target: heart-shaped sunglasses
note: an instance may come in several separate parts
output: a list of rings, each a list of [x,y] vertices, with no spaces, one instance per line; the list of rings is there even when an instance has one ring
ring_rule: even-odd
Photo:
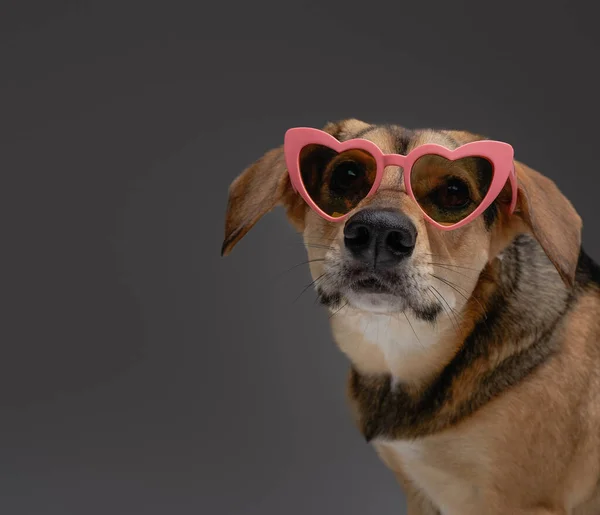
[[[348,218],[363,200],[376,193],[381,183],[385,167],[392,166],[402,167],[406,192],[419,206],[428,222],[443,230],[456,229],[469,223],[486,210],[498,196],[509,179],[512,188],[511,214],[514,210],[517,198],[517,183],[513,163],[514,152],[512,146],[503,142],[487,140],[471,142],[452,150],[436,144],[419,145],[406,155],[386,154],[374,143],[365,139],[353,139],[341,142],[326,132],[311,128],[293,128],[286,131],[284,146],[285,158],[292,186],[315,212],[328,221],[340,222]]]

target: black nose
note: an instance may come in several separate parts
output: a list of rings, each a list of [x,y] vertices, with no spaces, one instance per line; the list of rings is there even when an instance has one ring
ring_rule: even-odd
[[[411,220],[403,213],[393,210],[380,210],[366,209],[358,212],[347,221],[344,229],[345,245],[353,257],[376,267],[387,267],[392,266],[411,254],[416,244],[417,231]]]

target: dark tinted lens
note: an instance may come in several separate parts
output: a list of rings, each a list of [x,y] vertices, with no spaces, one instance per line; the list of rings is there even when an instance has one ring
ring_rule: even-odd
[[[376,176],[376,161],[367,151],[354,149],[338,153],[327,147],[319,145],[308,145],[301,150],[300,157],[300,170],[303,183],[308,193],[317,206],[327,214],[333,217],[343,216],[356,207],[367,195],[373,186]]]
[[[487,159],[479,157],[469,157],[451,161],[439,155],[429,154],[418,159],[413,165],[410,178],[412,190],[416,200],[427,215],[437,222],[446,225],[452,225],[461,221],[475,210],[485,197],[490,187],[493,176],[493,166]]]

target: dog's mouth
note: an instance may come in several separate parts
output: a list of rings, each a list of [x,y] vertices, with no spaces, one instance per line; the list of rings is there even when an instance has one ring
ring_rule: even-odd
[[[343,293],[349,304],[361,310],[382,313],[396,312],[405,310],[407,306],[408,301],[402,293],[398,278],[395,282],[392,277],[388,278],[380,275],[366,274],[361,274],[357,277],[353,277],[348,283]]]
[[[371,276],[369,277],[361,278],[353,283],[351,287],[352,290],[357,293],[384,294],[393,294],[392,289],[381,281],[380,279],[376,277]]]
[[[323,283],[329,287],[327,291],[322,286],[317,286],[319,298],[321,303],[333,309],[337,309],[341,306],[348,305],[361,311],[377,313],[397,313],[409,310],[419,319],[433,321],[441,311],[441,307],[438,303],[429,301],[429,297],[425,296],[414,277],[404,276],[391,271],[382,271],[376,274],[371,271],[356,269],[347,269],[341,278],[338,274],[336,287],[331,288],[331,283]]]

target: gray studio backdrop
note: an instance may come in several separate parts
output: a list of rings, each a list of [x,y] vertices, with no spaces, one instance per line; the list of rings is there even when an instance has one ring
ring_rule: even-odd
[[[555,179],[585,219],[585,245],[594,257],[600,257],[597,214],[600,83],[596,68],[599,42],[592,2],[505,2],[301,1],[291,2],[3,1],[0,13],[0,171],[2,179],[2,307],[0,373],[0,513],[4,515],[205,515],[402,514],[405,502],[392,477],[352,426],[344,395],[347,362],[331,342],[326,315],[309,291],[293,302],[310,279],[305,266],[284,272],[305,259],[300,241],[278,210],[263,219],[226,260],[219,257],[228,184],[242,169],[281,141],[290,126],[315,126],[346,117],[418,127],[464,128],[513,143],[519,158]]]

